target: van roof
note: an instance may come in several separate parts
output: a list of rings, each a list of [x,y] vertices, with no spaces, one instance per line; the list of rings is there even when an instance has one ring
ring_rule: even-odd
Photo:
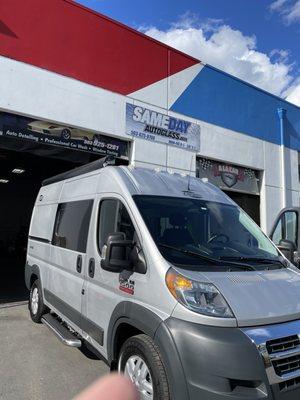
[[[109,156],[47,179],[43,181],[42,186],[46,186],[65,181],[70,189],[70,182],[77,181],[76,177],[82,176],[82,178],[90,176],[94,176],[95,180],[99,172],[110,175],[112,179],[107,180],[107,185],[105,190],[111,191],[116,183],[120,190],[124,190],[130,193],[130,195],[148,195],[195,198],[224,203],[233,204],[232,200],[227,196],[217,187],[205,180],[194,177],[189,174],[168,172],[165,170],[158,169],[154,170],[147,168],[128,166],[124,166],[124,160],[118,159]],[[89,184],[80,187],[86,195],[92,190],[96,190],[97,183],[92,189]],[[102,189],[104,184],[101,184]]]
[[[122,180],[126,182],[126,177],[130,180],[131,185],[126,184],[131,194],[165,196],[194,198],[230,204],[233,204],[232,200],[223,192],[217,187],[205,180],[194,177],[188,174],[172,173],[161,170],[152,170],[148,168],[134,167],[109,167],[108,169],[114,169],[117,174],[123,175]]]
[[[115,156],[107,156],[95,161],[75,168],[71,170],[65,172],[46,179],[42,182],[42,186],[46,186],[55,183],[71,178],[91,172],[105,167],[109,165],[122,165],[127,164],[127,160],[124,160],[120,158],[116,158]]]

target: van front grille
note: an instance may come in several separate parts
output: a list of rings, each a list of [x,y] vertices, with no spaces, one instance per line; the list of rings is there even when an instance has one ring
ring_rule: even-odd
[[[277,360],[273,360],[272,363],[274,368],[277,375],[282,376],[289,373],[294,372],[300,369],[300,355],[297,355],[293,356]]]
[[[262,328],[244,328],[243,330],[250,339],[255,343],[263,361],[270,385],[277,385],[277,388],[281,391],[286,391],[293,390],[295,386],[300,388],[300,319],[282,324],[268,325]]]
[[[290,389],[294,389],[296,387],[300,385],[300,377],[298,377],[293,379],[292,379],[279,383],[279,390],[281,391],[285,391]]]
[[[290,336],[278,339],[271,340],[266,343],[268,352],[269,354],[273,354],[279,352],[295,349],[296,347],[300,346],[300,340],[298,335],[292,335],[294,336]]]

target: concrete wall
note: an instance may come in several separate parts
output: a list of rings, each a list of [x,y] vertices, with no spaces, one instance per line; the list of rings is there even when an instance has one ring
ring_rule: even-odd
[[[130,140],[132,138],[125,135],[125,108],[126,102],[145,105],[167,114],[182,117],[182,115],[144,103],[133,98],[134,94],[127,97],[32,66],[6,58],[0,56],[0,81],[1,85],[0,108],[4,111],[22,114],[32,117],[74,126]],[[262,226],[268,233],[276,215],[282,207],[282,186],[280,146],[257,138],[184,116],[183,118],[201,125],[200,155],[211,158],[260,170],[262,175],[261,200],[261,212]],[[135,139],[132,148],[131,160],[135,165],[153,168],[157,167],[185,172],[189,172],[192,165],[192,172],[195,173],[196,157],[195,153],[158,143],[153,143],[140,139]],[[298,173],[298,154],[296,150],[292,150],[285,148],[286,169],[287,205],[299,205],[299,197],[300,191]]]

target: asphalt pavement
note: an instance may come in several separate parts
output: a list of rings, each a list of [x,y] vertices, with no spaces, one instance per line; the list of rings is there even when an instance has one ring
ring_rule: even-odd
[[[27,305],[20,305],[10,307],[0,308],[0,400],[70,400],[83,389],[98,378],[108,372],[107,365],[89,352],[75,348],[68,347],[62,344],[48,328],[41,324],[35,324],[30,320]]]

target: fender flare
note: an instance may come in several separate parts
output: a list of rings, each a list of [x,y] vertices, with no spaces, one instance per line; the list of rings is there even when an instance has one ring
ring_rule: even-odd
[[[189,399],[189,395],[187,387],[186,379],[178,351],[171,332],[165,322],[156,314],[147,308],[129,301],[125,301],[118,304],[113,311],[107,331],[107,358],[109,365],[116,361],[116,350],[115,339],[119,326],[124,323],[130,325],[151,337],[160,350],[165,366],[170,388],[172,399],[176,400]]]
[[[147,308],[135,303],[128,301],[123,301],[116,306],[111,316],[107,332],[107,354],[108,362],[110,363],[115,360],[116,356],[115,351],[115,342],[116,334],[118,329],[121,324],[125,323],[143,332],[148,335],[153,339],[156,331],[162,321],[160,317]]]
[[[35,265],[31,265],[27,262],[26,261],[25,270],[25,283],[28,290],[32,289],[31,288],[31,279],[32,275],[36,275],[40,281],[41,279],[40,274],[40,270],[38,265],[34,264]]]

